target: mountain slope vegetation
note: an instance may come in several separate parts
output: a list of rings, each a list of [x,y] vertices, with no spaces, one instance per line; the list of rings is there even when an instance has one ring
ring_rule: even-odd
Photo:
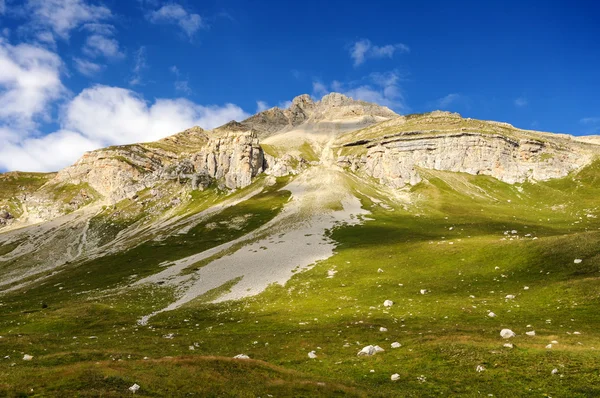
[[[269,110],[237,125],[231,124],[213,132],[197,129],[155,147],[149,166],[142,170],[110,161],[107,177],[128,186],[124,189],[98,191],[85,165],[94,155],[68,169],[79,178],[68,181],[66,174],[18,175],[26,180],[0,188],[14,216],[0,232],[0,396],[126,396],[135,382],[140,396],[532,396],[599,396],[600,340],[600,245],[600,163],[597,146],[546,133],[524,132],[515,128],[443,114],[398,117],[388,110],[335,95],[314,105],[306,96],[295,100],[292,110]],[[430,167],[410,164],[419,179],[398,185],[390,170],[379,176],[365,166],[375,154],[367,140],[384,141],[411,131],[427,141],[430,130],[460,133],[463,127],[511,139],[517,152],[499,152],[506,164],[547,162],[560,177],[504,181],[457,159],[469,173],[445,167],[444,156],[456,156],[456,151],[410,148],[414,160],[434,151],[441,160]],[[37,200],[36,192],[53,192],[64,186],[77,188],[70,208],[44,212],[48,204]],[[551,154],[566,162],[576,153],[582,164],[564,167],[547,159]],[[511,157],[520,150],[530,153],[530,140],[545,141],[527,158]],[[385,350],[367,357],[356,354],[369,344]],[[11,202],[14,189],[27,192],[31,199]],[[250,183],[231,187],[225,181],[244,182],[247,175]],[[503,339],[501,330],[510,329],[516,336]],[[391,146],[376,153],[395,153]],[[191,141],[190,151],[179,148]],[[404,162],[392,156],[386,162]],[[234,359],[241,353],[250,359]]]

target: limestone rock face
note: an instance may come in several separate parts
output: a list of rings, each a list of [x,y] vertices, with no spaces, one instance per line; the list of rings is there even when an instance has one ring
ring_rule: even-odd
[[[177,181],[181,183],[190,183],[191,189],[202,189],[208,186],[212,180],[222,180],[225,187],[232,189],[244,187],[250,184],[253,178],[264,170],[264,156],[255,133],[248,131],[234,131],[230,129],[208,139],[193,152],[176,153],[173,148],[145,144],[114,147],[87,153],[74,164],[60,171],[55,178],[55,183],[68,182],[74,184],[87,183],[111,203],[129,197],[133,197],[139,190],[152,187],[162,181]],[[174,140],[163,140],[164,146]]]
[[[591,155],[586,154],[546,142],[527,139],[516,140],[500,135],[461,132],[457,133],[420,136],[408,136],[392,137],[373,143],[366,143],[369,151],[361,157],[344,156],[337,159],[340,166],[348,166],[353,170],[361,170],[370,176],[377,178],[384,184],[397,188],[410,184],[415,185],[422,180],[418,168],[488,175],[508,183],[522,182],[528,179],[541,180],[564,177],[570,172],[588,163]]]
[[[251,184],[252,178],[256,176],[264,170],[264,155],[255,132],[248,131],[243,133],[231,132],[219,137],[211,138],[206,146],[199,152],[193,155],[191,159],[195,172],[204,174],[218,180],[223,178],[226,187],[232,189],[245,187]]]
[[[55,183],[66,182],[75,184],[86,183],[107,199],[117,201],[126,197],[131,197],[138,191],[149,185],[153,179],[152,173],[159,170],[169,163],[174,160],[174,156],[165,152],[152,152],[139,145],[126,146],[110,148],[86,153],[74,164],[60,171],[55,178]]]

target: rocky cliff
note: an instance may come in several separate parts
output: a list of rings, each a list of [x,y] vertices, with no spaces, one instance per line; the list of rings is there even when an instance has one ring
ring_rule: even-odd
[[[487,175],[511,184],[528,180],[545,180],[563,177],[589,163],[598,152],[593,146],[580,144],[569,136],[529,131],[517,129],[507,123],[489,122],[463,118],[459,115],[446,112],[435,112],[428,114],[397,118],[342,137],[338,142],[341,149],[337,164],[355,171],[361,171],[387,185],[398,188],[419,183],[422,179],[418,168]]]
[[[483,134],[475,132],[462,132],[451,134],[418,134],[386,139],[376,143],[366,143],[367,153],[361,157],[343,156],[337,160],[341,165],[350,167],[354,170],[361,170],[385,184],[397,188],[410,184],[414,185],[422,181],[418,168],[488,175],[508,183],[524,182],[526,180],[546,180],[565,176],[570,172],[588,164],[591,158],[591,153],[583,153],[548,142],[529,139],[516,140],[500,135]]]

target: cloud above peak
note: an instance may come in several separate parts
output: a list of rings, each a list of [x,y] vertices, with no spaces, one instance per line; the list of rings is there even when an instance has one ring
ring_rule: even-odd
[[[409,53],[410,49],[407,45],[400,43],[383,45],[383,46],[374,45],[369,39],[361,39],[354,43],[349,49],[350,57],[353,59],[355,67],[361,65],[368,59],[394,58],[393,57],[395,53]]]
[[[514,100],[514,105],[520,108],[526,107],[529,103],[529,101],[524,97],[519,97]]]
[[[388,107],[398,112],[405,112],[409,109],[406,103],[401,85],[401,75],[396,71],[390,71],[382,73],[372,73],[358,80],[347,81],[345,82],[334,80],[330,84],[326,84],[320,81],[313,81],[313,95],[318,98],[331,92],[338,92],[355,99],[374,103]]]
[[[152,23],[159,24],[172,24],[176,25],[191,39],[199,29],[208,27],[208,26],[200,15],[189,12],[180,5],[178,4],[167,4],[156,10],[151,12],[147,15],[147,19]]]

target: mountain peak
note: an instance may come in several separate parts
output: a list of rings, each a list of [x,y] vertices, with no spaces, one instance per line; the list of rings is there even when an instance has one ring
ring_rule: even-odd
[[[288,131],[301,125],[306,124],[316,125],[322,122],[337,122],[361,119],[365,125],[392,118],[399,117],[396,113],[384,106],[355,99],[340,93],[333,92],[323,96],[320,100],[315,102],[311,96],[306,93],[295,97],[288,109],[272,108],[256,114],[242,122],[247,128],[256,130],[261,136],[269,136],[284,131]]]

